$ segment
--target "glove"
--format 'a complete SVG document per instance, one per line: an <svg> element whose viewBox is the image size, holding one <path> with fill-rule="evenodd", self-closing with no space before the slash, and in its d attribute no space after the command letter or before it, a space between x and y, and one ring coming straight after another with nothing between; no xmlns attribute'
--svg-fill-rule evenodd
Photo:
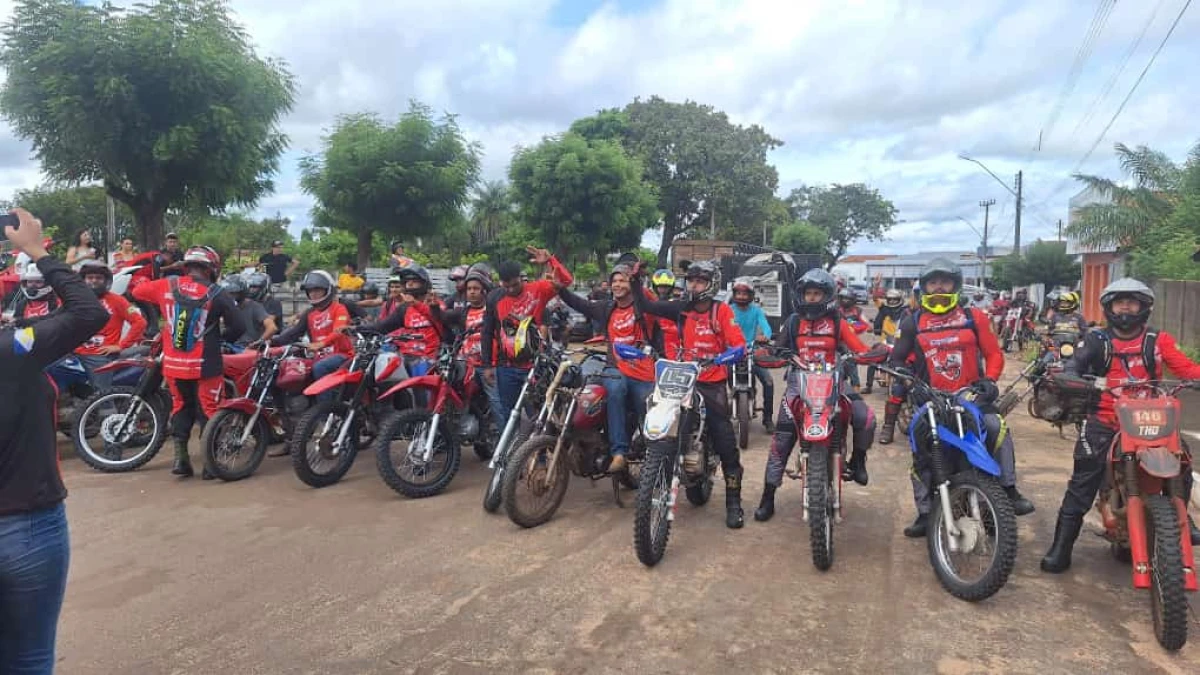
<svg viewBox="0 0 1200 675"><path fill-rule="evenodd" d="M999 389L995 382L985 378L978 381L972 385L972 390L976 393L978 402L984 404L990 404L995 402L999 396Z"/></svg>

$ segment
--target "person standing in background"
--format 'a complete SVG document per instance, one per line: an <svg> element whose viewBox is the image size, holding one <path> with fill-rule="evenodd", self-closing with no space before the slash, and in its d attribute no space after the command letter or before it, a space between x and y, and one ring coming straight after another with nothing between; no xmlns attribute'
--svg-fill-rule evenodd
<svg viewBox="0 0 1200 675"><path fill-rule="evenodd" d="M137 254L134 248L134 244L131 238L126 237L121 241L120 248L116 251L110 254L109 267L112 269L118 269L133 260Z"/></svg>
<svg viewBox="0 0 1200 675"><path fill-rule="evenodd" d="M263 253L259 259L259 269L268 275L273 288L285 283L301 261L283 252L283 241L276 240L272 242L270 253Z"/></svg>
<svg viewBox="0 0 1200 675"><path fill-rule="evenodd" d="M166 235L164 242L164 247L159 251L162 255L162 260L160 270L162 276L180 276L183 272L183 252L180 246L178 234L171 232Z"/></svg>
<svg viewBox="0 0 1200 675"><path fill-rule="evenodd" d="M76 244L68 248L65 261L74 271L78 271L83 264L89 261L99 260L99 252L92 244L92 234L86 229L78 232Z"/></svg>
<svg viewBox="0 0 1200 675"><path fill-rule="evenodd" d="M55 411L56 392L42 369L68 354L103 327L110 317L92 291L63 263L49 257L42 243L42 224L24 209L13 209L20 228L4 227L9 241L28 255L62 302L63 310L17 330L0 332L0 398L6 402L0 409L0 644L0 673L51 674L54 669L57 626L66 586L70 554L69 532L64 503L67 493L58 466Z"/></svg>

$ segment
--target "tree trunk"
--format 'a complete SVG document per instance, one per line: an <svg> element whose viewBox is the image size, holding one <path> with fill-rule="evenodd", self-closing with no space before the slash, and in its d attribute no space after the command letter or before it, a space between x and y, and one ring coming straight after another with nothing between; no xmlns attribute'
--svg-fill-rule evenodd
<svg viewBox="0 0 1200 675"><path fill-rule="evenodd" d="M598 267L602 279L608 279L607 254L600 250L596 250L595 254Z"/></svg>
<svg viewBox="0 0 1200 675"><path fill-rule="evenodd" d="M139 232L142 251L151 251L161 249L163 244L165 207L161 207L151 204L146 204L138 207L135 211L135 220Z"/></svg>
<svg viewBox="0 0 1200 675"><path fill-rule="evenodd" d="M365 274L366 268L371 264L372 242L372 231L365 227L356 231L357 245L357 263L360 273Z"/></svg>
<svg viewBox="0 0 1200 675"><path fill-rule="evenodd" d="M676 225L664 221L662 237L657 256L657 263L659 268L669 268L668 259L676 232Z"/></svg>

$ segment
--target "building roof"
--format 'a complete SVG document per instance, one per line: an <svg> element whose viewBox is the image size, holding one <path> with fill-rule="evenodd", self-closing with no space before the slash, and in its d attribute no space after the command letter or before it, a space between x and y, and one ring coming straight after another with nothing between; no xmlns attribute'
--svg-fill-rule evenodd
<svg viewBox="0 0 1200 675"><path fill-rule="evenodd" d="M880 259L866 262L868 266L918 265L926 264L935 258L941 257L960 262L967 263L977 262L978 258L975 252L951 251L933 251L906 255L890 256Z"/></svg>
<svg viewBox="0 0 1200 675"><path fill-rule="evenodd" d="M847 263L847 264L860 263L891 258L891 255L883 254L885 255L850 255L844 256L838 260L838 264Z"/></svg>

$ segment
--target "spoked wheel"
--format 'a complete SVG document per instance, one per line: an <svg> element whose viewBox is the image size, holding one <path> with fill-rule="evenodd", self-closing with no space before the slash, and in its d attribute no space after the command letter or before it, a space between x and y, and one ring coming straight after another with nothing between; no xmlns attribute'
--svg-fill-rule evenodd
<svg viewBox="0 0 1200 675"><path fill-rule="evenodd" d="M744 391L738 393L735 400L738 446L740 450L744 450L748 447L751 415L750 409L752 404L749 393Z"/></svg>
<svg viewBox="0 0 1200 675"><path fill-rule="evenodd" d="M349 405L339 401L322 401L309 408L298 422L290 443L289 452L296 475L302 482L313 487L324 487L338 482L351 468L357 452L356 429L349 430L341 444L336 441L350 411ZM357 415L354 423L356 427L360 424Z"/></svg>
<svg viewBox="0 0 1200 675"><path fill-rule="evenodd" d="M210 468L217 477L228 482L240 480L250 476L259 468L266 454L271 432L263 415L259 416L243 444L241 440L251 416L239 410L224 409L218 411L205 425L201 440Z"/></svg>
<svg viewBox="0 0 1200 675"><path fill-rule="evenodd" d="M1001 487L991 478L968 470L951 477L949 488L950 517L959 533L956 537L948 531L940 497L934 492L929 523L927 546L931 563L940 582L950 594L967 601L983 600L996 593L1005 584L1014 564L1017 547L1016 518L1010 501ZM955 545L952 550L951 538Z"/></svg>
<svg viewBox="0 0 1200 675"><path fill-rule="evenodd" d="M710 500L713 489L713 475L715 471L714 458L709 437L705 434L701 441L702 445L701 460L702 464L701 469L702 473L700 477L694 480L698 481L687 486L685 494L689 502L696 506L703 506Z"/></svg>
<svg viewBox="0 0 1200 675"><path fill-rule="evenodd" d="M514 523L526 528L536 527L550 520L561 504L569 483L568 458L560 455L555 462L552 475L549 469L558 437L546 435L538 435L531 438L511 454L505 474L503 486L503 501L507 514ZM569 443L567 443L564 452L569 452Z"/></svg>
<svg viewBox="0 0 1200 675"><path fill-rule="evenodd" d="M424 450L430 434L434 431L432 413L426 409L407 409L390 416L382 425L375 445L377 469L385 484L398 493L411 498L424 498L443 492L456 474L461 462L461 448L457 439L446 432L450 425L440 424L434 439L432 454L427 462L424 458Z"/></svg>
<svg viewBox="0 0 1200 675"><path fill-rule="evenodd" d="M675 444L669 441L650 444L641 474L635 501L634 537L635 552L640 562L647 566L654 566L662 559L668 542L673 515L673 483L676 478L677 465Z"/></svg>
<svg viewBox="0 0 1200 675"><path fill-rule="evenodd" d="M1186 644L1188 632L1188 612L1181 547L1179 515L1170 498L1162 495L1151 495L1146 498L1147 540L1150 556L1151 577L1150 598L1155 637L1163 648L1169 651L1177 651Z"/></svg>
<svg viewBox="0 0 1200 675"><path fill-rule="evenodd" d="M833 533L834 529L833 504L831 489L832 475L828 448L816 446L808 453L805 479L808 498L808 512L813 563L820 571L828 570L832 565L834 554Z"/></svg>
<svg viewBox="0 0 1200 675"><path fill-rule="evenodd" d="M503 484L508 460L512 452L523 445L529 439L526 432L517 432L514 439L510 441L506 448L496 448L495 466L486 488L483 503L484 510L490 513L495 513L501 505L503 497Z"/></svg>
<svg viewBox="0 0 1200 675"><path fill-rule="evenodd" d="M138 395L134 387L114 387L96 393L81 403L72 425L72 438L76 453L86 464L99 471L114 473L132 471L149 462L161 448L166 436L167 411Z"/></svg>
<svg viewBox="0 0 1200 675"><path fill-rule="evenodd" d="M909 429L911 425L914 412L912 403L906 398L901 403L897 419L900 430L903 435L907 436Z"/></svg>

